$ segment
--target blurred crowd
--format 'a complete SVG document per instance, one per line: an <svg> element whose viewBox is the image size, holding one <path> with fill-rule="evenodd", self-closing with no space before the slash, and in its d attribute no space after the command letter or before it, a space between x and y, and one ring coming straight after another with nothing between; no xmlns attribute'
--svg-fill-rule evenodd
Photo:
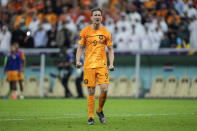
<svg viewBox="0 0 197 131"><path fill-rule="evenodd" d="M112 38L114 43L114 47L121 50L129 49L133 50L144 49L152 49L156 50L160 48L197 48L197 0L0 0L0 49L5 50L9 50L11 44L17 42L23 48L60 48L64 47L69 48L76 48L78 40L80 39L79 34L82 28L91 23L90 18L90 9L97 7L103 8L103 24L112 34Z"/></svg>

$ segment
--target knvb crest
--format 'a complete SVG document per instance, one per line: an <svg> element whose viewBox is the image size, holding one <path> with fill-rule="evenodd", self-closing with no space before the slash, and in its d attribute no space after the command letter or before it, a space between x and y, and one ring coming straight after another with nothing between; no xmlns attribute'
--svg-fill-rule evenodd
<svg viewBox="0 0 197 131"><path fill-rule="evenodd" d="M103 42L103 35L99 35L99 39L102 44Z"/></svg>

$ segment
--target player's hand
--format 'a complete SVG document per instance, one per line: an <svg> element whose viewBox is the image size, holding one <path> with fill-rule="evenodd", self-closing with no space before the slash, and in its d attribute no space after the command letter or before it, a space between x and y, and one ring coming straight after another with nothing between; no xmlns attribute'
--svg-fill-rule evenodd
<svg viewBox="0 0 197 131"><path fill-rule="evenodd" d="M20 71L18 74L18 77L20 77Z"/></svg>
<svg viewBox="0 0 197 131"><path fill-rule="evenodd" d="M114 66L112 65L110 65L109 68L110 71L114 71Z"/></svg>
<svg viewBox="0 0 197 131"><path fill-rule="evenodd" d="M76 64L76 68L78 68L82 67L82 63L81 62L77 62Z"/></svg>

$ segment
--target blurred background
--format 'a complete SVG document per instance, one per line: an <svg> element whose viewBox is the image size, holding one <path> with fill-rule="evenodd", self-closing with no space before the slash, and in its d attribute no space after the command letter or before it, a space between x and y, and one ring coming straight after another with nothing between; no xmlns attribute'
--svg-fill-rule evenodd
<svg viewBox="0 0 197 131"><path fill-rule="evenodd" d="M87 89L83 88L82 81L83 69L75 69L75 56L80 30L90 24L90 9L97 7L103 8L103 25L111 32L114 45L115 55L115 72L110 72L109 97L118 98L197 98L197 62L196 58L197 52L197 0L71 0L0 0L0 84L0 97L7 98L9 87L6 76L3 76L4 64L4 57L9 54L10 46L14 43L19 43L20 50L24 52L26 57L26 63L24 73L24 89L23 93L26 98L33 97L44 98L82 98L87 96ZM97 88L96 95L99 96L99 88Z"/></svg>

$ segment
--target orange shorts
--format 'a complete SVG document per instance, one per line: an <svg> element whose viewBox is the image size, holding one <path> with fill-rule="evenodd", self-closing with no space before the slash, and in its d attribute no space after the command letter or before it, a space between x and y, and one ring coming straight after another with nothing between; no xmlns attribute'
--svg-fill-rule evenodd
<svg viewBox="0 0 197 131"><path fill-rule="evenodd" d="M107 67L102 67L100 68L84 68L84 80L83 82L85 87L96 87L96 84L109 84L109 78L108 71Z"/></svg>
<svg viewBox="0 0 197 131"><path fill-rule="evenodd" d="M14 81L18 81L18 71L8 71L7 74L7 78L9 82Z"/></svg>
<svg viewBox="0 0 197 131"><path fill-rule="evenodd" d="M20 76L18 76L18 80L23 81L24 79L24 75L22 71L20 74Z"/></svg>

